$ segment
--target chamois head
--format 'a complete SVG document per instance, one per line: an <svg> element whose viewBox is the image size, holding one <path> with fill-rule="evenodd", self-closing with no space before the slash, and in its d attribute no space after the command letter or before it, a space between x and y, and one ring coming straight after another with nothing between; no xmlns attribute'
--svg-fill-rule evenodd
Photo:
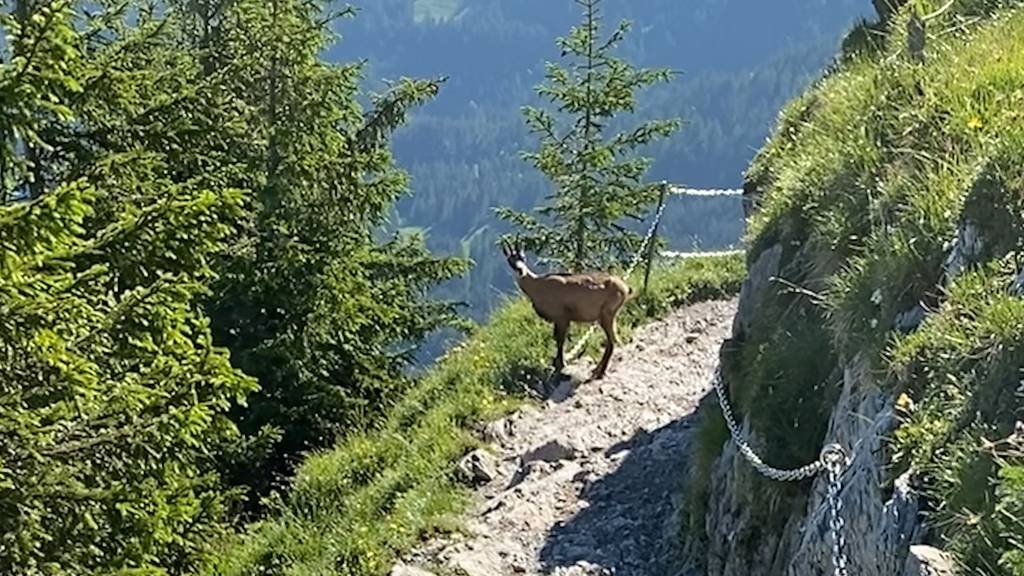
<svg viewBox="0 0 1024 576"><path fill-rule="evenodd" d="M501 241L502 250L506 258L509 265L518 275L522 276L528 274L529 269L526 263L521 241L517 238L514 243L503 238Z"/></svg>

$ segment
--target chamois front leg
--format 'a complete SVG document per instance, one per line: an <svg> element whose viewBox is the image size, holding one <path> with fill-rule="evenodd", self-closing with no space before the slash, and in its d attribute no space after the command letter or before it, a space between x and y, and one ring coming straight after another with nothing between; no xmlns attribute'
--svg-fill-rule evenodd
<svg viewBox="0 0 1024 576"><path fill-rule="evenodd" d="M561 373L564 367L564 347L568 332L569 326L569 322L557 321L554 324L554 336L556 343L556 354L553 362L553 366L556 373Z"/></svg>
<svg viewBox="0 0 1024 576"><path fill-rule="evenodd" d="M616 342L615 319L614 315L609 316L603 316L600 320L600 325L605 333L606 339L604 352L600 361L592 374L592 378L599 380L604 377L614 351L614 347Z"/></svg>

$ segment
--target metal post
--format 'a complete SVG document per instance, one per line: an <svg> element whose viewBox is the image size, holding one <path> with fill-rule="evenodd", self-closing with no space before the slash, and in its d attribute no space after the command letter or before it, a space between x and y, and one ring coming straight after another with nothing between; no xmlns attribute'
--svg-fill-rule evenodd
<svg viewBox="0 0 1024 576"><path fill-rule="evenodd" d="M652 235L648 244L648 251L645 266L645 273L643 287L643 293L647 292L653 261L657 246L657 240L658 230L660 226L660 219L655 221ZM660 214L663 209L668 188L668 183L663 181L661 184L658 206L655 213Z"/></svg>

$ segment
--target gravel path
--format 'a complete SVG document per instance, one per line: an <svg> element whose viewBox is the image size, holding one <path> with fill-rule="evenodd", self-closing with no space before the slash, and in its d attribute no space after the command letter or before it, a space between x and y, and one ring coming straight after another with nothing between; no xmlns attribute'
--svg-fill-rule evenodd
<svg viewBox="0 0 1024 576"><path fill-rule="evenodd" d="M412 565L434 566L437 572L489 576L553 574L567 576L614 574L620 576L674 576L687 574L680 564L678 501L686 473L687 448L696 405L709 391L719 346L728 333L737 304L735 300L700 303L677 311L664 320L640 329L630 344L617 351L605 380L580 383L579 378L589 372L589 366L576 365L569 369L573 380L565 381L539 409L528 409L488 426L487 436L495 444L495 453L478 452L463 466L481 481L476 508L467 522L467 536L431 543L396 568L393 575L425 574Z"/></svg>

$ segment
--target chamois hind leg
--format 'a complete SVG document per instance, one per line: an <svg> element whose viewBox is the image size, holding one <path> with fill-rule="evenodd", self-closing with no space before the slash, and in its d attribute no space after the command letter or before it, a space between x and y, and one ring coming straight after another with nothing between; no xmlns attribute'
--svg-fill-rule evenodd
<svg viewBox="0 0 1024 576"><path fill-rule="evenodd" d="M556 343L556 354L553 362L553 366L556 373L560 373L564 367L564 347L568 332L569 326L569 322L554 322L554 336Z"/></svg>
<svg viewBox="0 0 1024 576"><path fill-rule="evenodd" d="M612 356L617 339L616 335L615 316L614 312L610 313L604 312L602 315L599 322L605 334L606 338L604 354L591 376L595 379L602 379L606 372Z"/></svg>

